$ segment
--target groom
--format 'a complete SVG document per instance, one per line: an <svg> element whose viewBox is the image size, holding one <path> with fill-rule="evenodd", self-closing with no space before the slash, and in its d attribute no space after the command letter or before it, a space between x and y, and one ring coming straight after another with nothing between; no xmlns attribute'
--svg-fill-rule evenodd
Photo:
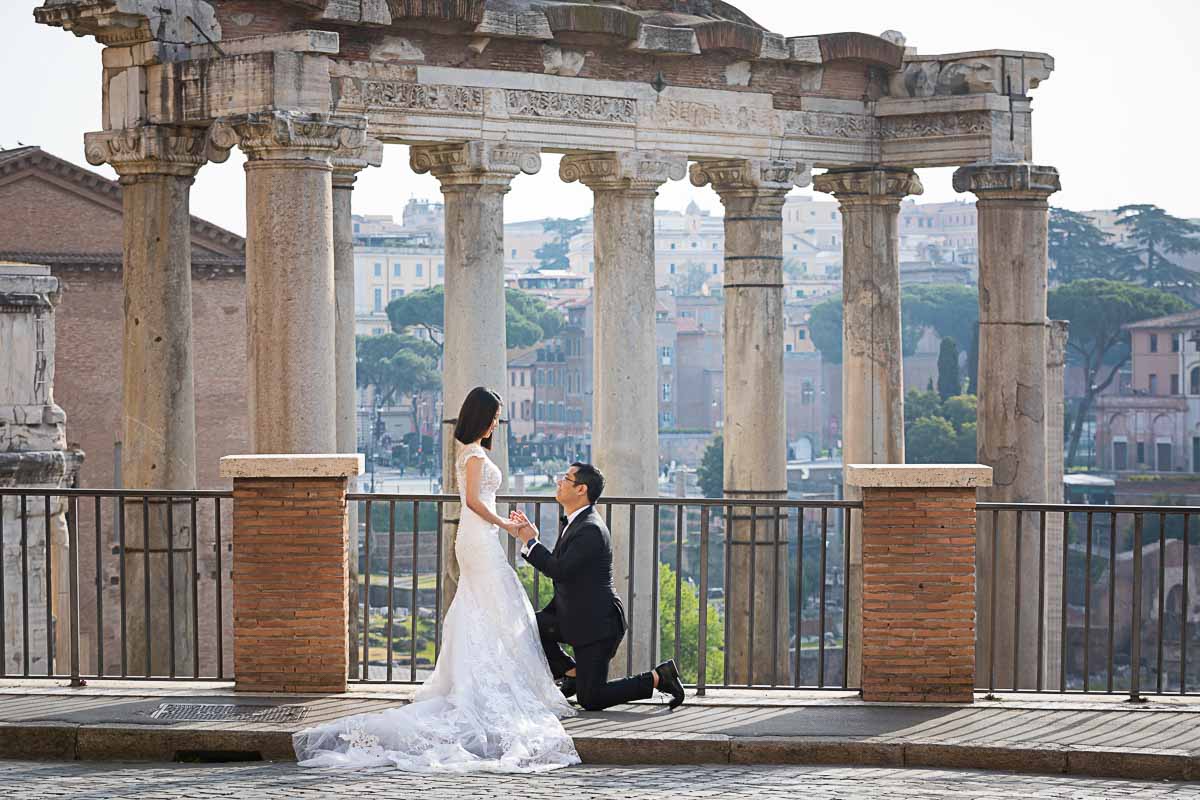
<svg viewBox="0 0 1200 800"><path fill-rule="evenodd" d="M650 698L656 689L669 695L672 710L684 702L684 690L674 661L669 659L648 672L609 682L608 666L626 630L623 606L613 587L611 538L609 531L594 507L604 488L604 477L590 464L573 463L565 474L558 476L555 496L564 511L564 527L552 551L538 541L538 530L521 511L514 511L509 517L522 525L514 535L523 542L522 555L531 565L554 581L554 597L536 616L541 641L554 677L563 679L562 691L568 697L577 692L579 704L589 712L636 700ZM569 643L574 649L574 660L563 651L559 643Z"/></svg>

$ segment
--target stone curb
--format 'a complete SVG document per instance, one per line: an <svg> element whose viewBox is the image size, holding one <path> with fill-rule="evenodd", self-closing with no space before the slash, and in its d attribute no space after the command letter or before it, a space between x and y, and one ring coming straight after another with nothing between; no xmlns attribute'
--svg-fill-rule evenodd
<svg viewBox="0 0 1200 800"><path fill-rule="evenodd" d="M1200 757L1179 752L1079 750L1051 745L962 744L912 741L876 741L845 738L705 735L701 734L649 737L641 733L628 735L575 736L574 742L584 763L615 765L654 764L833 765L948 768L1149 780L1200 780ZM294 761L290 732L273 729L220 730L110 724L0 723L0 759L60 761L106 761L245 760L247 755L269 761Z"/></svg>

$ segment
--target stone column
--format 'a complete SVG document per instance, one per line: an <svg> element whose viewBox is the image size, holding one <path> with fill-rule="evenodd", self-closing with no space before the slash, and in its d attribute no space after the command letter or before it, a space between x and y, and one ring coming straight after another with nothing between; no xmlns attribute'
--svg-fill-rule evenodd
<svg viewBox="0 0 1200 800"><path fill-rule="evenodd" d="M443 347L442 492L458 494L455 466L457 447L453 437L455 418L463 400L474 386L486 386L502 394L506 384L507 364L503 234L503 201L513 178L520 173L533 174L540 170L540 155L535 149L498 142L475 141L460 143L411 147L410 164L417 173L431 173L439 180L445 199L445 334ZM443 533L443 583L441 615L445 612L457 588L458 566L453 557L458 511L448 506ZM492 457L507 478L507 401L501 405L502 423L495 436Z"/></svg>
<svg viewBox="0 0 1200 800"><path fill-rule="evenodd" d="M975 683L975 631L976 491L991 484L991 469L981 465L924 466L850 464L845 467L846 483L863 493L863 616L862 697L869 702L972 702Z"/></svg>
<svg viewBox="0 0 1200 800"><path fill-rule="evenodd" d="M843 224L843 267L842 464L904 464L904 396L900 296L898 219L900 203L905 196L923 193L921 183L912 170L832 170L813 179L816 190L833 194L839 202ZM860 681L862 604L862 517L854 516L849 531L849 602L845 648L848 681L853 685ZM862 494L855 486L845 485L845 500L861 500Z"/></svg>
<svg viewBox="0 0 1200 800"><path fill-rule="evenodd" d="M650 497L658 496L658 412L655 320L656 311L654 205L658 187L666 181L683 179L688 167L683 157L653 152L624 152L565 156L560 164L560 177L567 182L580 181L594 192L595 305L593 461L606 477L606 493L611 496ZM653 625L657 556L652 507L635 511L632 530L628 513L613 515L614 584L625 599L630 631L614 659L613 671L642 670L656 659ZM633 567L632 582L629 567L632 549Z"/></svg>
<svg viewBox="0 0 1200 800"><path fill-rule="evenodd" d="M1065 388L1065 367L1070 323L1062 320L1051 320L1047 328L1047 385L1046 404L1047 432L1046 467L1047 488L1046 503L1063 504ZM1062 600L1063 521L1061 514L1049 514L1046 520L1045 580L1043 584L1045 592L1044 619L1045 643L1043 661L1043 685L1051 689L1060 685L1062 626L1061 618Z"/></svg>
<svg viewBox="0 0 1200 800"><path fill-rule="evenodd" d="M1048 197L1060 188L1056 169L1024 164L981 164L957 169L953 180L956 191L975 193L978 199L980 330L978 392L978 449L980 462L994 468L994 487L981 492L981 499L996 502L1041 503L1047 500L1047 305ZM1008 512L999 516L1001 531L993 531L991 515L985 515L979 528L978 591L979 681L1000 688L1035 688L1037 679L1037 632L1039 516L1025 513L1020 528L1020 559L1017 563L1017 515ZM1020 619L1015 618L1019 595Z"/></svg>
<svg viewBox="0 0 1200 800"><path fill-rule="evenodd" d="M254 112L219 123L213 137L222 145L238 144L247 155L247 313L248 401L253 452L266 454L327 453L336 450L337 391L336 386L332 157L362 147L365 136L365 117L277 112Z"/></svg>
<svg viewBox="0 0 1200 800"><path fill-rule="evenodd" d="M786 498L786 433L783 365L784 337L782 253L782 206L791 187L806 185L810 179L807 168L797 161L737 160L700 162L691 166L691 182L698 187L711 184L725 206L724 421L724 494L730 498L749 501ZM770 512L734 507L734 519L728 522L730 586L725 588L730 637L727 654L731 683L784 683L790 680L788 647L790 629L787 554L785 529Z"/></svg>
<svg viewBox="0 0 1200 800"><path fill-rule="evenodd" d="M196 489L196 439L193 367L190 188L198 170L210 157L223 162L229 150L210 147L206 128L146 126L85 135L85 155L91 164L109 163L118 173L122 189L124 330L123 340L121 462L123 487L132 490ZM189 505L155 498L152 502L127 505L124 557L127 586L140 587L149 580L152 606L147 611L142 591L129 592L127 656L132 674L170 675L192 667L191 603L194 585L191 573ZM174 587L174 632L170 626L169 585ZM176 661L169 661L172 643Z"/></svg>
<svg viewBox="0 0 1200 800"><path fill-rule="evenodd" d="M369 138L362 147L338 152L332 160L335 321L336 448L339 453L355 453L357 449L355 290L354 234L352 216L352 194L358 173L369 166L381 166L383 154L382 143ZM358 666L358 577L359 531L357 503L350 502L347 507L348 527L347 546L348 568L349 629L348 642L351 674L355 674Z"/></svg>
<svg viewBox="0 0 1200 800"><path fill-rule="evenodd" d="M302 455L228 456L221 458L221 475L234 481L232 548L234 672L236 691L342 693L347 689L348 663L345 633L348 624L346 542L347 533L346 500L348 481L363 471L362 455L306 454Z"/></svg>

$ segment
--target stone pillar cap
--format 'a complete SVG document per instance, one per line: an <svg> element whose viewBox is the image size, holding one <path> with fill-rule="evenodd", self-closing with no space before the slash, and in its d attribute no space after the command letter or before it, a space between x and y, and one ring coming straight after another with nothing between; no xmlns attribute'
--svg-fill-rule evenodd
<svg viewBox="0 0 1200 800"><path fill-rule="evenodd" d="M236 455L221 457L220 462L220 476L226 478L316 478L356 476L364 472L364 457L360 454L261 454L257 455Z"/></svg>
<svg viewBox="0 0 1200 800"><path fill-rule="evenodd" d="M989 487L993 485L993 471L991 467L978 464L931 464L909 465L885 464L852 464L845 467L845 481L850 486L873 488L966 488Z"/></svg>

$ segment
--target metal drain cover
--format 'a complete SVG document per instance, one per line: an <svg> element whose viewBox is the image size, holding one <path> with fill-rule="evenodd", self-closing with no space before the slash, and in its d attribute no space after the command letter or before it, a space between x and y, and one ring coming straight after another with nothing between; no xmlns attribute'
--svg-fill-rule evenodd
<svg viewBox="0 0 1200 800"><path fill-rule="evenodd" d="M168 722L202 721L256 722L279 723L296 722L302 720L308 712L307 706L285 706L230 704L209 704L165 703L150 714L151 718Z"/></svg>

